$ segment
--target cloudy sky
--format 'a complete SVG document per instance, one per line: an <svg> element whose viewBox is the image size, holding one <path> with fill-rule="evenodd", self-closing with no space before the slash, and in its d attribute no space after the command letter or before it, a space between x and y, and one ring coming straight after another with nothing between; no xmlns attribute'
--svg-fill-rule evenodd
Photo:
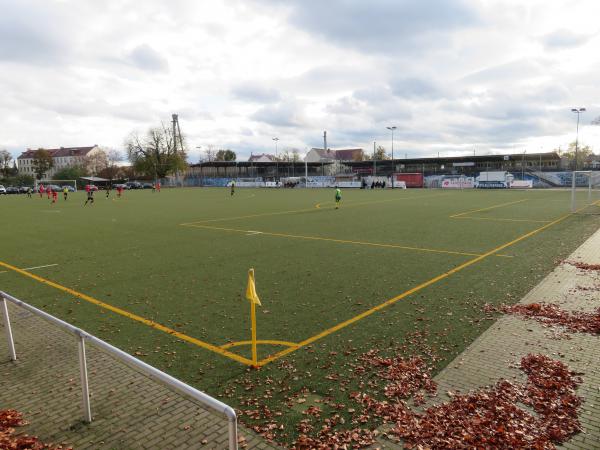
<svg viewBox="0 0 600 450"><path fill-rule="evenodd" d="M25 148L92 145L122 148L125 137L134 130L141 132L178 112L183 133L187 136L191 162L198 162L201 147L231 148L244 160L253 152L274 152L273 136L279 137L279 149L296 148L302 153L312 146L322 145L322 131L327 129L330 147L357 146L372 150L373 140L389 149L391 138L385 126L396 125L395 155L422 156L496 152L536 152L566 147L575 137L576 118L571 107L587 107L580 130L581 141L600 153L600 126L590 125L600 114L600 3L596 0L508 1L366 0L143 0L0 0L0 145L17 155Z"/></svg>

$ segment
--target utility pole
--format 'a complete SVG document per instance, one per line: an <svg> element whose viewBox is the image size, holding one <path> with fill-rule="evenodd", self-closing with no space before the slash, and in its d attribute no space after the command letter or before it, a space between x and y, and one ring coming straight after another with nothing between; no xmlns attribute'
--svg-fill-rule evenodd
<svg viewBox="0 0 600 450"><path fill-rule="evenodd" d="M275 142L276 162L276 175L275 179L277 180L279 175L278 168L278 143L279 139L278 137L274 137L271 139Z"/></svg>
<svg viewBox="0 0 600 450"><path fill-rule="evenodd" d="M395 170L394 159L394 130L398 128L395 126L388 126L387 129L391 131L392 141L391 149L392 157L392 169L391 184L391 188L394 189L394 174Z"/></svg>
<svg viewBox="0 0 600 450"><path fill-rule="evenodd" d="M575 159L574 170L577 171L578 169L578 133L580 114L586 111L586 108L572 108L571 111L577 114L577 129L576 140Z"/></svg>
<svg viewBox="0 0 600 450"><path fill-rule="evenodd" d="M373 175L375 178L376 174L376 141L374 141L373 144Z"/></svg>
<svg viewBox="0 0 600 450"><path fill-rule="evenodd" d="M183 143L178 118L178 114L172 114L172 123L173 145L173 150L175 155L177 155L177 139L179 138L180 147L183 152ZM178 182L180 179L180 173L178 168L176 171L176 178ZM183 184L183 180L181 180L182 186Z"/></svg>

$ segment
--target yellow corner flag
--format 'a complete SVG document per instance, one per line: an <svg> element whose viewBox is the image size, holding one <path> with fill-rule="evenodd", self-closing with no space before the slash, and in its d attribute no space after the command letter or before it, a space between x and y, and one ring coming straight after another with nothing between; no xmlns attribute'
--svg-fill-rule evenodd
<svg viewBox="0 0 600 450"><path fill-rule="evenodd" d="M246 292L246 298L253 304L257 305L262 306L259 298L256 291L255 281L254 274L254 270L252 267L248 272L248 280Z"/></svg>

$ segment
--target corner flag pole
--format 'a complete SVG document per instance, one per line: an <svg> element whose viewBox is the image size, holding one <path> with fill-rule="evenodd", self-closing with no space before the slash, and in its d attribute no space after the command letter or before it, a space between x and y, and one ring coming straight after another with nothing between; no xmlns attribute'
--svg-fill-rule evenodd
<svg viewBox="0 0 600 450"><path fill-rule="evenodd" d="M258 359L257 355L256 318L256 305L262 306L256 291L254 272L254 268L250 268L248 272L248 280L246 292L246 298L250 301L251 305L251 318L252 340L252 361L254 366L257 366Z"/></svg>
<svg viewBox="0 0 600 450"><path fill-rule="evenodd" d="M255 303L251 301L251 316L252 338L252 359L253 365L257 366L257 344L256 339L257 341L256 332L256 318Z"/></svg>

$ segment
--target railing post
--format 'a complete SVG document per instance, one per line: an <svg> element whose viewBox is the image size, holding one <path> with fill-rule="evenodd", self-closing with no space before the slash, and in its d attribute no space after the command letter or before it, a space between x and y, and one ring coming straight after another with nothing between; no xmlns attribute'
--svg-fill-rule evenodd
<svg viewBox="0 0 600 450"><path fill-rule="evenodd" d="M237 417L235 416L235 412L232 413L234 414L228 415L228 423L229 445L229 450L238 450L237 424Z"/></svg>
<svg viewBox="0 0 600 450"><path fill-rule="evenodd" d="M85 348L85 338L82 334L78 334L79 361L81 382L82 388L82 401L84 417L84 420L89 423L92 421L90 402L89 389L87 367Z"/></svg>
<svg viewBox="0 0 600 450"><path fill-rule="evenodd" d="M10 321L7 305L6 299L1 295L0 298L2 305L1 307L3 312L4 324L6 334L10 357L12 361L16 361L17 358L14 343Z"/></svg>

